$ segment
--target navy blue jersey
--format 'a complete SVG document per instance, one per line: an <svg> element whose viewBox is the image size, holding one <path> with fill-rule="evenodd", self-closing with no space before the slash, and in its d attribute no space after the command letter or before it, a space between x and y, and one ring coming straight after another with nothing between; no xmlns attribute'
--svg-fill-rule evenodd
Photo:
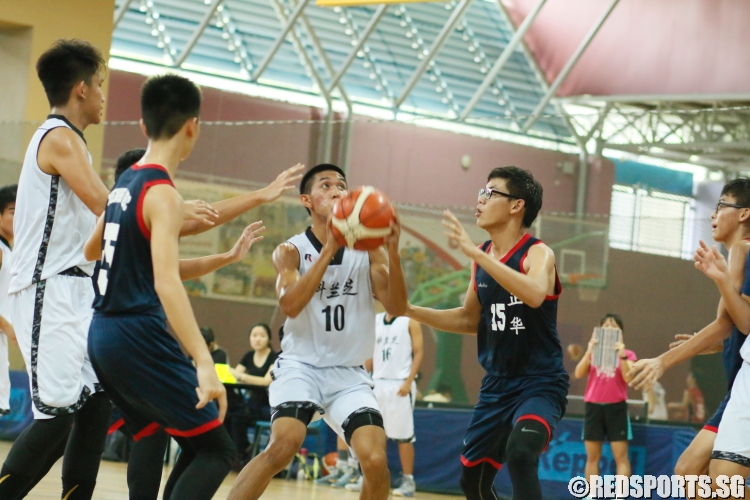
<svg viewBox="0 0 750 500"><path fill-rule="evenodd" d="M724 340L722 356L728 384L728 390L731 390L734 380L742 365L743 359L740 354L740 350L747 336L740 332L736 326L733 326L731 336ZM741 292L743 295L750 296L750 254L749 252L745 262L744 277Z"/></svg>
<svg viewBox="0 0 750 500"><path fill-rule="evenodd" d="M163 317L163 310L155 290L150 241L150 232L145 223L142 215L143 201L147 190L154 185L163 184L173 185L167 170L159 165L148 164L133 166L122 174L108 196L102 245L103 254L94 275L96 297L93 305L97 313L109 314L140 313L157 314Z"/></svg>
<svg viewBox="0 0 750 500"><path fill-rule="evenodd" d="M498 377L522 377L533 375L565 374L561 344L557 332L557 302L562 289L555 270L554 295L548 296L539 308L533 308L523 303L494 280L491 275L475 263L475 289L482 307L480 324L478 330L478 355L480 363L487 372ZM527 233L501 261L513 270L524 273L523 264L530 247L542 242ZM491 248L491 241L487 241L481 247L483 251L489 252Z"/></svg>

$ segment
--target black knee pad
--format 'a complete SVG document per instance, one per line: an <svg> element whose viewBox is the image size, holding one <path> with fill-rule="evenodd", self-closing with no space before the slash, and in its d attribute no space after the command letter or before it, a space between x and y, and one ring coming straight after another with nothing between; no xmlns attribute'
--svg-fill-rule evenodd
<svg viewBox="0 0 750 500"><path fill-rule="evenodd" d="M506 450L506 460L511 468L515 464L536 464L550 437L546 426L540 422L535 420L524 420L516 423L508 439Z"/></svg>
<svg viewBox="0 0 750 500"><path fill-rule="evenodd" d="M83 446L90 452L99 454L103 453L112 409L112 405L108 397L103 393L99 392L90 396L84 405L75 416L76 426L85 426L86 430L82 437L80 432L76 432L77 439L82 439Z"/></svg>
<svg viewBox="0 0 750 500"><path fill-rule="evenodd" d="M271 422L272 422L281 417L287 417L294 418L300 421L306 426L311 422L313 417L316 412L322 410L319 406L311 402L302 401L304 402L291 402L283 403L275 407L271 411Z"/></svg>
<svg viewBox="0 0 750 500"><path fill-rule="evenodd" d="M365 407L354 412L346 419L342 425L344 431L346 444L350 445L353 434L358 428L370 425L374 425L383 428L383 418L379 411L372 408Z"/></svg>
<svg viewBox="0 0 750 500"><path fill-rule="evenodd" d="M495 467L486 462L482 462L472 467L463 466L460 481L461 488L467 500L496 500L497 496L494 489L494 481L498 471Z"/></svg>

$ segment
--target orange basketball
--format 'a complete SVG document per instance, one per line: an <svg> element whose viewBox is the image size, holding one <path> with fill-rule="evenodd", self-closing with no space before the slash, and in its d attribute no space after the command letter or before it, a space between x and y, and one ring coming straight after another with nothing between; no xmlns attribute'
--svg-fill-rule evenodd
<svg viewBox="0 0 750 500"><path fill-rule="evenodd" d="M338 200L333 208L332 229L333 234L339 244L358 250L372 250L382 245L385 237L390 234L390 224L394 219L395 215L389 199L381 192L370 186L363 186L350 191L348 195Z"/></svg>

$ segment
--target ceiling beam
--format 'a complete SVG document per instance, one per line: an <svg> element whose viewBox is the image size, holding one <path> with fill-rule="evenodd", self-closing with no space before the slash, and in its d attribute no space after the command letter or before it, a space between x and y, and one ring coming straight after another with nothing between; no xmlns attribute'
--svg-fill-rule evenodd
<svg viewBox="0 0 750 500"><path fill-rule="evenodd" d="M273 42L271 48L251 76L251 81L257 81L267 68L278 51L301 14L309 2L311 0L300 0L291 15L286 20L281 32ZM325 92L325 87L320 90Z"/></svg>
<svg viewBox="0 0 750 500"><path fill-rule="evenodd" d="M342 66L333 77L328 87L328 92L331 92L337 85L341 79L346 73L369 37L376 27L388 8L388 4L381 4L370 20L364 31L360 36L355 45L349 53Z"/></svg>
<svg viewBox="0 0 750 500"><path fill-rule="evenodd" d="M462 0L459 4L446 22L431 46L428 53L423 58L407 82L401 94L394 102L394 108L398 109L409 95L430 64L454 30L456 24L470 4L472 0Z"/></svg>
<svg viewBox="0 0 750 500"><path fill-rule="evenodd" d="M224 1L222 0L212 0L212 1L203 17L191 36L185 47L184 47L174 64L175 67L181 67L189 55L200 38L210 22L220 4Z"/></svg>
<svg viewBox="0 0 750 500"><path fill-rule="evenodd" d="M497 76L511 56L514 51L521 42L523 37L535 19L547 0L539 0L535 7L526 17L504 49L464 109L459 116L458 120L462 121L466 119L492 84Z"/></svg>
<svg viewBox="0 0 750 500"><path fill-rule="evenodd" d="M112 31L114 31L124 16L133 0L124 0L120 6L116 11L114 15L113 26Z"/></svg>
<svg viewBox="0 0 750 500"><path fill-rule="evenodd" d="M612 0L607 8L582 41L574 53L562 69L549 89L530 116L521 128L522 132L526 133L538 120L554 95L587 48L613 10L619 2L619 0Z"/></svg>

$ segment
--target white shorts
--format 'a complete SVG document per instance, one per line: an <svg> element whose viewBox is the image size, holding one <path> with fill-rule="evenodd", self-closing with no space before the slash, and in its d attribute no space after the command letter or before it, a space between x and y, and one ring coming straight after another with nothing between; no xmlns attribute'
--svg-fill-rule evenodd
<svg viewBox="0 0 750 500"><path fill-rule="evenodd" d="M323 415L323 419L340 437L344 438L344 429L350 417L365 408L380 411L372 387L372 380L367 372L361 367L333 367L319 368L295 360L277 359L271 372L273 380L269 387L269 401L272 408L290 406L313 408Z"/></svg>
<svg viewBox="0 0 750 500"><path fill-rule="evenodd" d="M398 396L398 390L403 384L404 380L380 379L374 379L374 392L383 417L386 437L397 442L415 442L413 412L416 395L416 383L412 382L410 393L406 396Z"/></svg>
<svg viewBox="0 0 750 500"><path fill-rule="evenodd" d="M745 466L750 467L750 423L750 364L743 362L733 384L730 397L720 422L712 453L711 459L725 460Z"/></svg>
<svg viewBox="0 0 750 500"><path fill-rule="evenodd" d="M94 293L91 278L57 275L8 296L12 321L29 376L32 399L32 409L35 419L47 419L58 415L74 413L84 404L89 395L100 389L97 379L87 353L87 338L93 310Z"/></svg>
<svg viewBox="0 0 750 500"><path fill-rule="evenodd" d="M9 373L8 346L8 340L5 334L0 333L0 415L2 415L10 413L10 397L11 387Z"/></svg>

